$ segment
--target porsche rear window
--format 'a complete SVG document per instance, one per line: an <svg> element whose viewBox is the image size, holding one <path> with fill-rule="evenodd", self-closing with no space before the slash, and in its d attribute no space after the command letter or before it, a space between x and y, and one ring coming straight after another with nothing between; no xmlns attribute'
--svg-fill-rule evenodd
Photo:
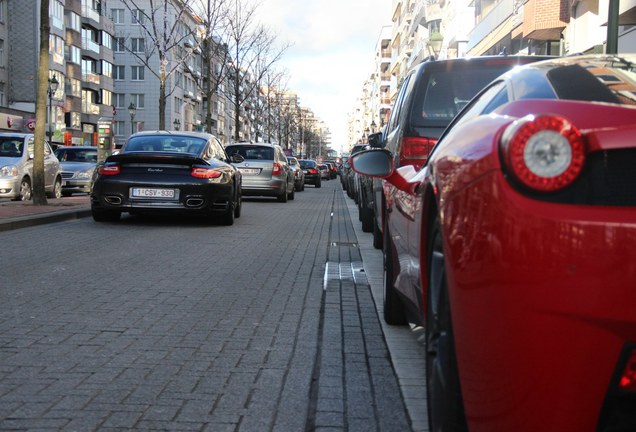
<svg viewBox="0 0 636 432"><path fill-rule="evenodd" d="M174 152L195 154L199 154L205 146L206 141L200 138L172 136L141 136L131 138L126 144L123 150L125 152L151 151L164 152Z"/></svg>

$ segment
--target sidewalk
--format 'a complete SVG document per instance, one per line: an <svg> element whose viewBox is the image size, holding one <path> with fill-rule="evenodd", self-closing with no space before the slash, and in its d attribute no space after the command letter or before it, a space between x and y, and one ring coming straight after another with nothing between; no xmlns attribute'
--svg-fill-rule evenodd
<svg viewBox="0 0 636 432"><path fill-rule="evenodd" d="M6 199L0 199L0 232L36 225L90 216L90 203L88 195L76 195L69 197L65 197L57 199L47 199L48 205L34 205L32 201L13 201Z"/></svg>

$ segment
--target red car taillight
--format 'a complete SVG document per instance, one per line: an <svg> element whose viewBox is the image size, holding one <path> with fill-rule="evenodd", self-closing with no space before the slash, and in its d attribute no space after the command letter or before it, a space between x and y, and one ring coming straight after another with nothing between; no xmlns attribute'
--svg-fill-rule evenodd
<svg viewBox="0 0 636 432"><path fill-rule="evenodd" d="M100 175L109 176L117 175L121 173L121 169L119 164L107 164L109 165L104 165L99 167L98 171Z"/></svg>
<svg viewBox="0 0 636 432"><path fill-rule="evenodd" d="M504 162L509 172L522 184L534 190L546 192L559 190L571 184L579 176L583 169L586 157L586 148L584 140L580 131L566 119L553 115L544 115L540 116L528 116L515 122L504 131L501 142Z"/></svg>
<svg viewBox="0 0 636 432"><path fill-rule="evenodd" d="M308 173L314 175L318 174L318 173L317 169L313 168L309 168L311 169L308 169Z"/></svg>
<svg viewBox="0 0 636 432"><path fill-rule="evenodd" d="M437 139L426 137L403 137L401 143L401 147L399 160L400 166L409 165L413 165L419 168L424 164L437 141Z"/></svg>
<svg viewBox="0 0 636 432"><path fill-rule="evenodd" d="M272 175L281 175L282 173L282 167L279 163L275 162L274 162L272 170Z"/></svg>
<svg viewBox="0 0 636 432"><path fill-rule="evenodd" d="M218 178L222 176L222 172L212 168L202 167L193 167L191 171L191 176L198 178L209 179L214 178Z"/></svg>
<svg viewBox="0 0 636 432"><path fill-rule="evenodd" d="M619 389L626 391L636 391L636 350L632 350L629 356L625 366L621 375L619 379Z"/></svg>

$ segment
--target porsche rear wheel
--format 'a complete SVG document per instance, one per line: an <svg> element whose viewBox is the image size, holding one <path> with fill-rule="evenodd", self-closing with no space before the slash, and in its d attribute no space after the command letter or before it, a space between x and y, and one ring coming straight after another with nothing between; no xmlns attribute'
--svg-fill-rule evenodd
<svg viewBox="0 0 636 432"><path fill-rule="evenodd" d="M462 399L453 332L447 282L445 268L445 259L439 217L436 217L430 232L427 251L428 279L426 327L426 373L429 422L430 430L444 432L459 432L468 431Z"/></svg>

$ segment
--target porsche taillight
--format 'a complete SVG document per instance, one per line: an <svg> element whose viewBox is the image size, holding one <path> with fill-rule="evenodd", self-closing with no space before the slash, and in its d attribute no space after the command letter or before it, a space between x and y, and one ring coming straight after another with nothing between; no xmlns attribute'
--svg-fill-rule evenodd
<svg viewBox="0 0 636 432"><path fill-rule="evenodd" d="M501 146L504 162L508 172L518 181L525 186L537 191L548 192L555 191L566 187L576 180L582 171L585 163L587 152L584 138L579 130L567 120L562 117L554 115L543 115L539 116L528 116L513 123L502 134Z"/></svg>
<svg viewBox="0 0 636 432"><path fill-rule="evenodd" d="M118 164L107 164L99 167L98 172L101 175L108 176L112 176L120 174L121 170L120 165Z"/></svg>
<svg viewBox="0 0 636 432"><path fill-rule="evenodd" d="M399 160L400 166L409 165L413 165L417 167L421 167L427 159L430 153L438 140L434 138L424 137L406 137L402 137L400 155Z"/></svg>
<svg viewBox="0 0 636 432"><path fill-rule="evenodd" d="M279 163L275 162L274 161L272 171L272 175L281 175L282 173L282 167Z"/></svg>
<svg viewBox="0 0 636 432"><path fill-rule="evenodd" d="M213 168L205 167L195 167L192 167L191 174L192 177L206 179L218 178L222 176L222 172L217 170Z"/></svg>

